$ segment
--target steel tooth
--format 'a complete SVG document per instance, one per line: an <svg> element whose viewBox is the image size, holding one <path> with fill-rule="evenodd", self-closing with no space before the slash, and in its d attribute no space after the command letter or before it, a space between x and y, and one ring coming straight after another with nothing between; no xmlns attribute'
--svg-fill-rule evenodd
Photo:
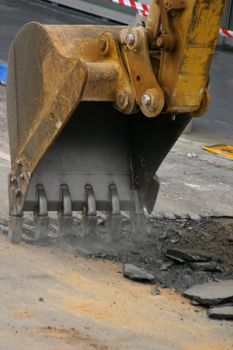
<svg viewBox="0 0 233 350"><path fill-rule="evenodd" d="M131 211L131 231L133 235L133 239L137 241L139 241L143 240L143 235L145 234L146 230L145 217L142 203L139 198L138 196L138 192L135 190L132 191L133 199L133 207Z"/></svg>
<svg viewBox="0 0 233 350"><path fill-rule="evenodd" d="M86 198L86 206L83 214L83 222L84 232L85 236L95 237L97 234L97 223L96 206L96 202L94 192L92 185L88 184L85 186Z"/></svg>
<svg viewBox="0 0 233 350"><path fill-rule="evenodd" d="M9 228L8 235L9 239L11 242L16 244L20 242L22 236L23 222L23 216L10 216L9 219Z"/></svg>
<svg viewBox="0 0 233 350"><path fill-rule="evenodd" d="M44 188L44 186L40 184L39 183L36 187L36 196L37 206L34 212L35 222L35 239L38 240L43 238L47 236L49 231L49 227L48 208L48 204L46 194Z"/></svg>
<svg viewBox="0 0 233 350"><path fill-rule="evenodd" d="M109 193L110 209L108 217L108 232L111 239L112 240L116 240L120 238L121 232L121 218L120 205L120 201L116 185L114 184L110 184L109 187Z"/></svg>
<svg viewBox="0 0 233 350"><path fill-rule="evenodd" d="M61 207L59 211L58 216L59 234L62 235L72 234L73 228L72 206L72 202L70 193L68 185L64 184L61 184L60 187L59 197L61 205Z"/></svg>
<svg viewBox="0 0 233 350"><path fill-rule="evenodd" d="M86 195L87 211L87 215L92 216L96 216L96 202L94 192L92 185L88 184L85 187Z"/></svg>

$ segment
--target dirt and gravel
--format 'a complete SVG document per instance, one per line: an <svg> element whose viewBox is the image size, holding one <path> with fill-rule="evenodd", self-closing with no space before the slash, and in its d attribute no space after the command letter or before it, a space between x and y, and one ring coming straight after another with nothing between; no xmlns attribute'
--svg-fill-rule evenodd
<svg viewBox="0 0 233 350"><path fill-rule="evenodd" d="M27 243L36 245L47 246L55 246L67 251L71 252L75 255L81 255L95 259L101 259L119 262L126 264L132 264L147 271L154 276L154 282L162 287L169 287L181 292L197 283L201 283L225 279L233 278L233 218L204 218L200 220L182 219L147 219L145 230L136 240L129 230L129 221L125 219L123 225L122 236L117 240L110 240L106 233L106 223L102 216L99 219L98 233L96 237L82 236L82 227L80 221L75 222L76 229L72 235L60 236L58 232L55 219L51 219L50 224L49 236L40 241L33 241L34 230L32 218L27 218L23 238ZM173 250L192 255L181 260L174 258L168 252ZM7 234L8 228L7 220L0 220L0 228ZM200 258L195 258L194 254Z"/></svg>
<svg viewBox="0 0 233 350"><path fill-rule="evenodd" d="M209 319L206 314L206 310L201 307L190 305L189 301L170 288L160 289L160 294L152 292L153 285L135 282L123 277L122 272L122 264L93 258L83 258L79 256L52 246L29 245L23 242L17 246L10 244L5 235L0 235L0 330L1 348L8 350L94 350L155 350L232 350L233 323L228 321L218 321Z"/></svg>

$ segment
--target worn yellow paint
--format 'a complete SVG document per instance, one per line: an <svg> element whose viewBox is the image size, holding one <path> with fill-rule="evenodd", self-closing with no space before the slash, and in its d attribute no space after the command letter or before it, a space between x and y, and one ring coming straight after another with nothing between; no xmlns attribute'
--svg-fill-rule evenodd
<svg viewBox="0 0 233 350"><path fill-rule="evenodd" d="M193 112L198 110L201 104L205 91L207 88L209 77L209 71L218 35L218 29L220 25L221 17L225 0L190 0L185 2L185 9L181 11L172 19L172 23L176 41L176 48L173 52L163 51L160 64L159 81L160 85L165 88L169 96L167 110L171 112L179 113L186 112Z"/></svg>

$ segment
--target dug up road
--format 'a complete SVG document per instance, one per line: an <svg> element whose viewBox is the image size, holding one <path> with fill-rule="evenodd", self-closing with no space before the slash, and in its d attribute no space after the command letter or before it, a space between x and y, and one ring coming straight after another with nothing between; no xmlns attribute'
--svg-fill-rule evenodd
<svg viewBox="0 0 233 350"><path fill-rule="evenodd" d="M207 318L205 310L194 306L171 289L162 289L161 294L153 296L150 291L152 286L137 283L123 278L121 264L79 257L56 248L33 246L23 243L18 246L11 245L5 236L0 235L0 331L1 349L12 350L59 350L96 349L100 350L115 349L197 350L231 350L233 343L233 324L225 321L214 321Z"/></svg>

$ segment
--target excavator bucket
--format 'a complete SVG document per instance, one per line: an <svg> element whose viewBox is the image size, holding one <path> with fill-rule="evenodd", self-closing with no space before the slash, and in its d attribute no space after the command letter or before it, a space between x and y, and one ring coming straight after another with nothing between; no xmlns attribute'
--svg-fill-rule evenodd
<svg viewBox="0 0 233 350"><path fill-rule="evenodd" d="M175 79L184 68L191 69L186 62L182 62L182 55L185 50L197 60L194 48L190 49L190 26L194 23L198 27L196 20L192 18L193 8L199 9L200 1L192 1L185 7L178 8L181 22L187 33L179 44L180 50L175 51L172 58L170 50L162 52L158 44L151 54L147 45L155 46L148 37L149 28L138 27L132 28L112 26L44 25L36 23L29 23L20 30L11 46L9 55L8 90L8 120L11 162L11 172L9 176L10 226L9 235L12 242L20 242L22 232L24 211L34 212L36 230L35 237L40 238L48 233L48 220L50 211L58 213L59 230L63 234L77 232L82 226L82 232L94 238L97 232L97 211L106 212L108 217L107 224L109 235L114 239L119 238L121 230L121 211L131 212L132 230L139 232L142 228L144 207L150 214L154 207L159 187L156 171L168 152L190 120L191 116L203 109L206 102L206 88L208 77L209 65L203 65L204 58L209 62L210 56L213 53L222 6L221 1L215 0L207 11L203 1L203 10L207 15L211 10L216 17L208 37L203 42L202 64L195 71L195 82L190 85L188 93L183 80ZM164 61L169 67L172 60L174 76L169 76L170 81L166 82L164 70ZM73 212L82 212L82 224L74 227L73 220ZM197 16L202 16L204 12L198 11ZM177 88L178 97L172 92ZM187 80L192 79L187 71ZM179 25L174 23L173 30ZM201 35L196 39L201 41Z"/></svg>

